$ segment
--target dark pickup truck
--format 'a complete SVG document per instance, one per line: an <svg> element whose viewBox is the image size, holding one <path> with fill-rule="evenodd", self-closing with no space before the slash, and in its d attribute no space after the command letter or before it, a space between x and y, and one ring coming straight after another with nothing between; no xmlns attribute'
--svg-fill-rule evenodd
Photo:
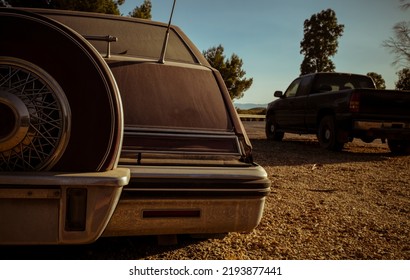
<svg viewBox="0 0 410 280"><path fill-rule="evenodd" d="M355 138L359 138L368 144L376 139L381 139L383 143L387 141L390 151L397 154L410 154L410 91L377 90L372 79L364 75L340 73L315 73L298 77L293 81L285 92L275 91L274 96L279 98L268 105L266 117L266 135L269 140L282 141L285 132L304 134L316 134L320 144L324 148L331 150L341 150L345 144Z"/></svg>

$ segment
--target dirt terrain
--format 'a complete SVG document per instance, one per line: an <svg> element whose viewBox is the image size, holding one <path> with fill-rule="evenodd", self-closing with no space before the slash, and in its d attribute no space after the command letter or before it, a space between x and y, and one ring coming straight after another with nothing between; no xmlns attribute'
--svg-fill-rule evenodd
<svg viewBox="0 0 410 280"><path fill-rule="evenodd" d="M265 168L272 182L272 190L266 202L266 208L261 222L255 230L249 233L231 233L227 235L209 239L195 239L185 236L178 236L178 245L158 246L155 237L103 238L93 244L82 246L66 246L2 247L0 253L2 259L181 259L410 259L410 156L393 156L389 151L386 144L380 142L369 144L357 141L348 144L342 152L337 153L321 150L315 137L286 134L283 142L277 143L268 142L264 137L263 122L244 122L253 145L255 161Z"/></svg>

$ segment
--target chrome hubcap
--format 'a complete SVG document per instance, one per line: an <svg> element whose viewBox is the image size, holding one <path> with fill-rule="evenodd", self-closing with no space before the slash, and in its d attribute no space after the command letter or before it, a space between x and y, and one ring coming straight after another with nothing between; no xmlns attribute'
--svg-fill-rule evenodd
<svg viewBox="0 0 410 280"><path fill-rule="evenodd" d="M56 81L47 73L37 66L26 61L14 58L0 57L0 171L17 171L46 170L51 168L63 154L69 139L71 115L68 102L63 91Z"/></svg>
<svg viewBox="0 0 410 280"><path fill-rule="evenodd" d="M10 150L23 140L26 136L29 129L30 121L30 116L27 108L21 99L14 95L4 91L3 90L0 94L0 152L4 152Z"/></svg>

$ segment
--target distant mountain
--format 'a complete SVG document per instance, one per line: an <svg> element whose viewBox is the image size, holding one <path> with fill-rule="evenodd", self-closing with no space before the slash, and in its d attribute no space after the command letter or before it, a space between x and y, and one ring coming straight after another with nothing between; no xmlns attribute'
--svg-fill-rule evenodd
<svg viewBox="0 0 410 280"><path fill-rule="evenodd" d="M262 104L246 103L234 103L235 108L238 108L243 110L247 110L255 108L266 108L267 106L267 104Z"/></svg>

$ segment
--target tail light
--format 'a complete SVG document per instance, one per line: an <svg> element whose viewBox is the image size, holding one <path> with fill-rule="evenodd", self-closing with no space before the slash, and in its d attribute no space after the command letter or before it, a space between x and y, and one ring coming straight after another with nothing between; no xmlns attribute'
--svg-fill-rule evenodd
<svg viewBox="0 0 410 280"><path fill-rule="evenodd" d="M84 231L86 227L87 202L87 189L83 188L68 188L67 191L67 204L66 213L65 230L70 231Z"/></svg>
<svg viewBox="0 0 410 280"><path fill-rule="evenodd" d="M351 96L349 106L350 112L357 113L360 111L360 93L356 92L353 92Z"/></svg>

